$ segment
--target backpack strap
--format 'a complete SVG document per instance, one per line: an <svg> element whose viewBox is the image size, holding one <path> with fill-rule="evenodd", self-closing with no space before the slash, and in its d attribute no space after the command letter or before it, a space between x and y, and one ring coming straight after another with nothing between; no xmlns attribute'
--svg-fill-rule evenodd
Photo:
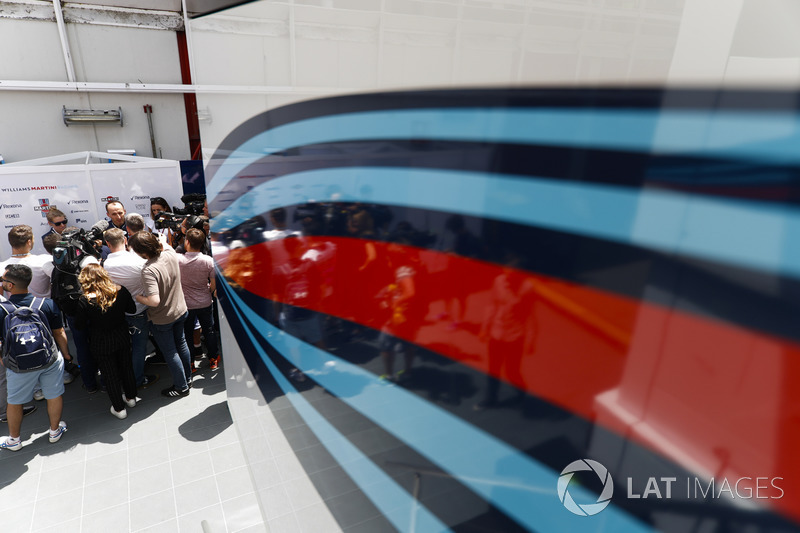
<svg viewBox="0 0 800 533"><path fill-rule="evenodd" d="M17 308L17 307L14 303L9 300L5 300L5 301L0 302L0 308L2 308L5 313L6 316L10 316Z"/></svg>
<svg viewBox="0 0 800 533"><path fill-rule="evenodd" d="M33 297L30 307L40 311L44 303L44 298L41 298ZM38 299L39 301L38 306L34 307L37 301Z"/></svg>

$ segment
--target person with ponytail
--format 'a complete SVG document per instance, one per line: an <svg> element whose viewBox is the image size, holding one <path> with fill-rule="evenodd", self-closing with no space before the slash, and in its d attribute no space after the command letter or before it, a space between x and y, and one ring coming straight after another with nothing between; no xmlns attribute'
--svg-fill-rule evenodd
<svg viewBox="0 0 800 533"><path fill-rule="evenodd" d="M78 277L83 293L79 301L76 317L76 327L83 329L88 333L89 352L103 375L108 395L112 403L111 413L121 420L127 417L126 407L136 406L137 387L132 363L130 334L125 314L135 312L135 304L127 289L115 284L103 267L98 264L88 264L81 271Z"/></svg>

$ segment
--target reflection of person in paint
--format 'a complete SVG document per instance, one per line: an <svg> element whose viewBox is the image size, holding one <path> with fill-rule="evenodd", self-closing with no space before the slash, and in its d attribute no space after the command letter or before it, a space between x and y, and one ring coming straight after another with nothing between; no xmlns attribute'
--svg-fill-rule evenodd
<svg viewBox="0 0 800 533"><path fill-rule="evenodd" d="M521 368L523 354L532 352L537 332L534 311L535 290L532 280L518 269L522 262L518 255L509 251L506 255L506 268L493 282L490 299L479 334L480 342L487 343L488 363L488 377L484 399L474 406L478 409L497 406L500 380L509 381L519 387L524 383ZM525 396L523 390L518 390L515 399L520 400Z"/></svg>
<svg viewBox="0 0 800 533"><path fill-rule="evenodd" d="M281 240L287 259L276 266L273 272L274 287L277 292L273 299L280 326L288 334L324 350L323 326L320 316L313 311L319 307L323 291L323 283L319 268L310 249L302 237L291 235ZM291 376L298 381L304 381L302 370L292 369ZM293 355L296 363L302 363L302 354L296 351ZM302 364L297 365L302 368Z"/></svg>
<svg viewBox="0 0 800 533"><path fill-rule="evenodd" d="M382 308L388 309L390 315L383 327L378 341L385 372L380 378L392 381L409 378L415 354L415 346L404 340L413 338L420 323L420 315L415 308L416 285L415 280L419 268L406 253L406 247L412 244L412 228L407 231L396 231L389 238L392 243L387 248L387 257L390 269L394 275L394 279L378 293ZM394 374L395 353L404 352L404 370Z"/></svg>

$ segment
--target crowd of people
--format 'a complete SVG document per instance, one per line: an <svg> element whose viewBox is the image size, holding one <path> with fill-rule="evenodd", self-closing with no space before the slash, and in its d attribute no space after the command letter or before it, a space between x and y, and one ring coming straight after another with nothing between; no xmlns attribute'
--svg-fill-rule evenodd
<svg viewBox="0 0 800 533"><path fill-rule="evenodd" d="M0 271L3 293L0 297L0 345L3 366L0 370L0 422L8 422L8 435L0 438L0 448L16 451L22 448L20 433L23 417L37 410L33 400L46 400L50 425L49 442L56 443L68 428L62 417L64 387L79 376L88 395L104 389L111 403L110 413L121 420L138 401L138 390L152 386L160 376L146 373L146 363L166 364L173 382L160 393L169 399L189 396L194 371L203 354L203 339L210 370L218 369L220 352L214 317L215 278L208 237L207 207L202 214L172 218L168 224L151 224L159 213L170 211L165 198L152 197L150 225L140 214L128 213L119 200L106 203L106 218L93 225L93 239L87 241L81 228L69 227L66 215L54 206L46 215L50 230L40 238L48 254L33 254L34 238L32 227L18 224L7 233L12 255L0 264ZM156 351L148 353L149 341ZM70 337L75 354L70 352Z"/></svg>

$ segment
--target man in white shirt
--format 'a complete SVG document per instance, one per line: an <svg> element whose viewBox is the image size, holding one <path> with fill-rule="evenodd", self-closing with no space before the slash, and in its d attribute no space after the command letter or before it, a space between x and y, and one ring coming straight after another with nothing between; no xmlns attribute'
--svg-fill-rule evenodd
<svg viewBox="0 0 800 533"><path fill-rule="evenodd" d="M142 269L146 261L135 253L126 251L126 240L123 230L116 228L105 230L103 235L110 251L103 265L113 281L127 289L134 298L143 293ZM136 302L136 310L134 314L125 316L131 332L133 366L138 388L145 388L156 381L159 376L154 374L144 375L144 368L149 330L149 323L146 312L147 306Z"/></svg>
<svg viewBox="0 0 800 533"><path fill-rule="evenodd" d="M31 268L33 275L28 291L36 297L50 298L50 277L44 269L45 265L52 261L52 256L44 254L30 254L34 244L33 237L33 229L27 225L16 225L8 232L8 240L12 250L12 257L0 263L0 271L4 271L9 264L23 264Z"/></svg>

